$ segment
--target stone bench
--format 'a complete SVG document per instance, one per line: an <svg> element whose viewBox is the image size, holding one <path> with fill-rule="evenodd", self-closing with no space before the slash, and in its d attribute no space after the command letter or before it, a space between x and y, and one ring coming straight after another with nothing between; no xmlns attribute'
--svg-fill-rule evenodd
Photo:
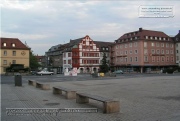
<svg viewBox="0 0 180 121"><path fill-rule="evenodd" d="M67 99L75 99L76 97L76 91L71 90L63 87L57 86L59 87L53 87L53 94L62 94L62 92L63 90L66 94L65 95Z"/></svg>
<svg viewBox="0 0 180 121"><path fill-rule="evenodd" d="M110 113L119 112L120 110L120 105L119 101L118 101L111 99L106 98L95 95L88 94L84 93L76 93L76 103L89 103L89 98L95 100L102 102L103 102L103 113Z"/></svg>
<svg viewBox="0 0 180 121"><path fill-rule="evenodd" d="M38 82L36 82L36 88L41 88L43 90L49 90L50 88L50 84Z"/></svg>
<svg viewBox="0 0 180 121"><path fill-rule="evenodd" d="M28 80L28 84L34 86L36 86L36 81L34 80Z"/></svg>

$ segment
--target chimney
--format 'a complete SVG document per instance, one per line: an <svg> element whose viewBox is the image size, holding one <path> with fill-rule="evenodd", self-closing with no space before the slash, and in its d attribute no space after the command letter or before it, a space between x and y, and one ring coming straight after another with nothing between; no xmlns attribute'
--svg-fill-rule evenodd
<svg viewBox="0 0 180 121"><path fill-rule="evenodd" d="M139 32L142 32L142 28L139 28Z"/></svg>

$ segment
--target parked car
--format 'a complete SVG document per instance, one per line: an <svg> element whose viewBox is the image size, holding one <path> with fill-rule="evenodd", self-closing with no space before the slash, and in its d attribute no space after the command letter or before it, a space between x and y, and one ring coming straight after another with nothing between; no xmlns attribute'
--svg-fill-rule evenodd
<svg viewBox="0 0 180 121"><path fill-rule="evenodd" d="M37 71L31 71L31 72L32 75L36 75L37 73Z"/></svg>
<svg viewBox="0 0 180 121"><path fill-rule="evenodd" d="M55 73L53 72L45 71L41 71L36 73L39 75L53 75Z"/></svg>
<svg viewBox="0 0 180 121"><path fill-rule="evenodd" d="M123 74L123 71L121 70L117 70L112 73L119 74Z"/></svg>

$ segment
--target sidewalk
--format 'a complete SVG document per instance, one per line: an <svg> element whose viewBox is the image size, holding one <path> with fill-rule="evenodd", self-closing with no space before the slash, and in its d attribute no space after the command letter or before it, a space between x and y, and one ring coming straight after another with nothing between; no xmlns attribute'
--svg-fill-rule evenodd
<svg viewBox="0 0 180 121"><path fill-rule="evenodd" d="M22 87L16 87L13 85L1 84L1 91L2 121L96 121L145 121L159 121L176 120L180 120L180 91L179 84L180 86L180 81L178 76L167 76L165 77L161 76L156 77L147 77L122 79L100 80L81 81L67 82L49 82L51 85L51 87L56 86L61 86L73 89L79 92L85 92L111 98L117 98L120 102L120 112L111 114L102 114L102 104L103 103L91 100L89 104L77 104L75 100L68 100L63 96L53 95L51 90L46 91L38 89L25 83ZM57 115L37 115L11 116L6 115L6 108L57 108L61 109L66 108L98 108L98 113L57 113Z"/></svg>

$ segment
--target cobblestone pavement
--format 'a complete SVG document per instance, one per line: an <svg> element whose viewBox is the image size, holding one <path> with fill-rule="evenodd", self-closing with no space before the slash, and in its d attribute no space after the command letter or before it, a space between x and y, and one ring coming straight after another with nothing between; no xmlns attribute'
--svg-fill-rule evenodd
<svg viewBox="0 0 180 121"><path fill-rule="evenodd" d="M104 114L102 112L102 103L97 101L91 100L89 104L77 104L75 99L71 100L67 100L64 96L54 95L52 93L52 89L47 91L41 90L27 84L27 80L22 87L16 87L12 84L1 84L1 120L4 121L180 121L180 76L156 76L158 77L152 77L128 78L118 79L79 81L55 82L47 82L52 86L61 86L75 90L79 92L86 92L92 94L99 95L105 97L114 98L120 101L120 113ZM98 108L98 113L57 113L57 115L52 115L48 114L44 115L36 114L28 115L8 116L6 107L7 108L57 108L61 109L66 108Z"/></svg>

